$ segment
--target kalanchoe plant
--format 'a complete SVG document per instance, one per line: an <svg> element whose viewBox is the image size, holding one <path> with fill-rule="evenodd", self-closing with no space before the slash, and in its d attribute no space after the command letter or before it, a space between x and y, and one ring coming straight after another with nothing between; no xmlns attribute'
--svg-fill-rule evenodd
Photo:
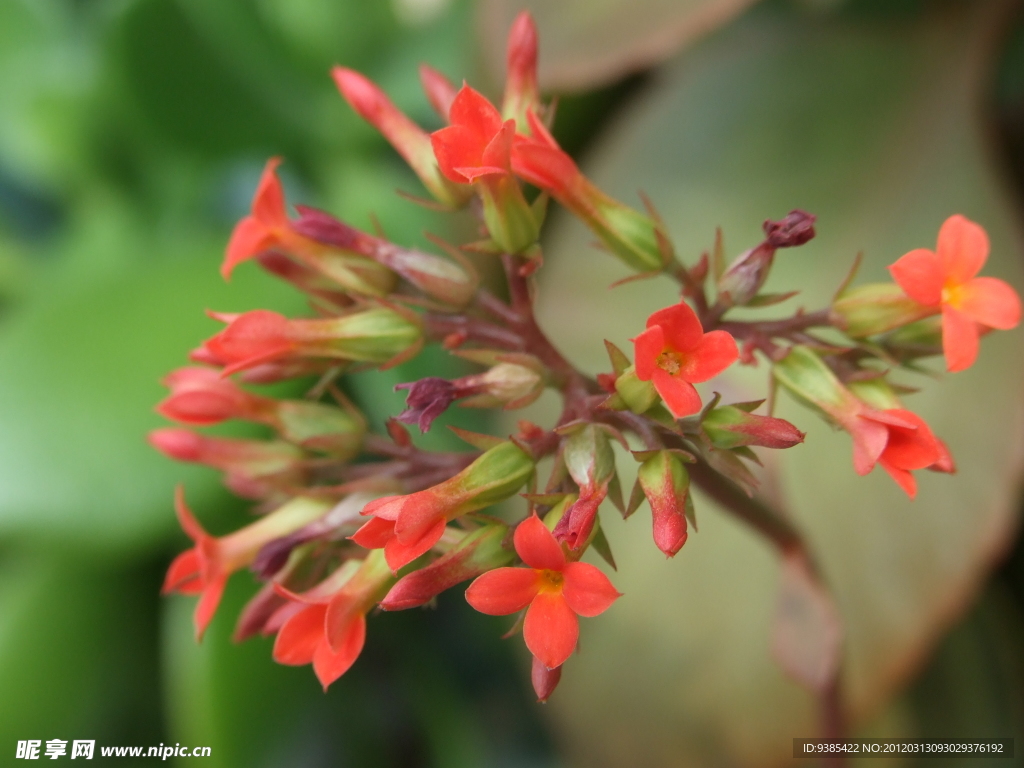
<svg viewBox="0 0 1024 768"><path fill-rule="evenodd" d="M765 238L727 265L720 245L691 264L682 263L657 212L635 210L607 195L585 177L548 131L553 112L537 95L535 27L525 13L513 25L508 48L509 77L500 109L467 85L458 90L434 69L420 70L427 97L449 125L429 135L401 113L379 88L357 73L337 67L332 74L345 100L392 143L440 207L475 214L481 237L438 256L358 231L324 212L298 205L290 216L272 158L259 184L250 214L236 226L221 269L225 277L250 260L309 295L317 317L291 319L259 308L239 315L214 314L226 327L191 354L194 363L167 376L170 394L157 408L167 418L196 427L239 418L271 427L274 440L229 440L178 428L156 430L152 445L174 458L217 467L235 493L257 500L260 520L223 538L207 534L177 494L177 517L195 545L173 561L164 591L197 594L196 633L203 635L230 574L248 566L265 584L240 617L235 638L275 634L274 659L283 664L310 664L325 688L354 664L364 643L368 612L414 608L473 578L465 599L487 614L517 614L533 663L530 677L540 701L550 697L577 645L581 617L601 615L621 596L601 569L580 560L590 548L615 567L599 515L609 501L628 518L646 501L652 512L653 548L678 557L695 529L694 486L762 534L821 587L820 575L798 529L755 497L757 449L788 449L804 441L804 432L753 402L726 403L701 385L735 364L768 364L774 384L851 436L854 471L864 475L879 465L913 498L919 469L954 472L950 451L921 418L901 404L895 373L943 353L951 373L974 363L981 335L1018 324L1022 307L1015 291L999 279L977 276L989 251L985 231L959 215L941 226L937 250L913 250L892 264L893 283L841 288L829 307L768 320L733 319L733 308L765 308L793 295L762 293L778 250L802 245L814 237L815 216L799 210L764 225ZM636 277L661 276L680 285L680 302L651 312L645 327L631 329L634 357L606 341L611 368L592 376L574 367L552 344L534 318L532 281L543 260L538 236L550 197L577 216ZM401 363L434 342L480 368L454 381L435 376L398 385L407 392L407 408L388 422L386 435L368 433L366 421L333 384L340 374ZM530 404L548 387L562 396L559 420L541 427L521 420L516 434L491 436L456 430L475 450L449 453L420 450L399 421L425 431L452 404L511 410ZM320 377L307 399L283 400L251 392L241 385L310 376ZM481 285L463 249L502 262L507 300ZM624 499L613 444L633 449L639 479ZM838 723L836 664L831 681L817 687L833 724ZM525 499L517 516L497 519L487 509L519 494ZM554 467L537 488L538 461L551 456Z"/></svg>

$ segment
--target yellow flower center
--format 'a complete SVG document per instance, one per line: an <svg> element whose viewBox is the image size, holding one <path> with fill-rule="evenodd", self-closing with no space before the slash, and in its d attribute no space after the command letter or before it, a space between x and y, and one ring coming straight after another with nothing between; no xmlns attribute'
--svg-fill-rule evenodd
<svg viewBox="0 0 1024 768"><path fill-rule="evenodd" d="M548 569L545 569L538 572L542 583L540 587L541 591L560 591L564 581L564 576L562 572Z"/></svg>
<svg viewBox="0 0 1024 768"><path fill-rule="evenodd" d="M943 288L941 294L941 303L949 305L957 309L961 301L962 289L962 285L951 283L947 283Z"/></svg>
<svg viewBox="0 0 1024 768"><path fill-rule="evenodd" d="M678 374L682 366L682 357L678 352L666 350L658 355L657 360L657 366L671 375Z"/></svg>

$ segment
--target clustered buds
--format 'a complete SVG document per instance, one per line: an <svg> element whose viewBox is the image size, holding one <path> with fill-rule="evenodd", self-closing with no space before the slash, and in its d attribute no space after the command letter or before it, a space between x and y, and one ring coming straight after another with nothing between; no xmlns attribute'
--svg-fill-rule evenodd
<svg viewBox="0 0 1024 768"><path fill-rule="evenodd" d="M231 574L247 567L264 583L239 617L234 638L275 635L273 659L285 665L310 665L325 689L355 663L365 643L369 612L413 609L472 579L464 597L480 613L518 614L537 698L547 701L579 643L580 617L598 617L621 596L601 569L580 560L591 548L614 568L613 552L600 520L607 501L629 519L646 500L651 511L653 550L677 558L696 527L692 486L753 494L758 486L759 451L795 448L805 433L758 402L726 402L706 384L734 364L770 364L773 382L852 437L854 471L863 475L880 465L911 498L917 493L917 470L955 471L947 446L896 395L909 391L891 375L942 353L950 371L964 370L976 359L981 335L1018 324L1022 307L1015 291L999 279L977 276L989 252L984 229L957 215L942 225L936 251L913 250L891 265L894 283L842 288L828 309L764 321L732 319L731 309L769 307L795 294L762 294L778 249L802 246L814 237L815 216L799 210L764 224L764 240L726 264L721 240L690 268L678 260L664 225L651 207L638 211L602 192L557 144L537 81L537 29L525 12L515 20L508 43L507 79L500 109L479 92L424 66L419 73L428 101L447 124L430 135L402 113L376 85L354 71L336 66L332 74L343 97L405 160L440 207L475 215L480 237L436 255L357 230L326 212L298 204L290 213L273 158L265 166L249 214L234 228L221 269L224 278L251 262L307 295L316 315L294 319L261 308L239 314L209 313L225 326L191 353L192 365L170 372L158 413L184 426L153 430L151 445L174 459L218 468L231 491L255 502L256 522L222 537L208 535L177 492L176 515L193 545L170 564L163 591L197 595L195 634L204 635ZM661 275L679 283L680 302L652 310L644 328L633 327L633 357L606 341L612 370L592 378L569 363L542 331L533 312L533 275L543 264L538 235L551 198L585 223L608 251L641 276ZM345 396L341 376L396 366L416 356L428 344L438 344L473 370L455 379L434 375L400 384L407 406L387 421L386 434L373 434L358 407ZM516 434L491 436L451 428L474 449L457 453L419 449L402 422L426 431L452 405L513 411L534 402L549 388L562 396L562 412L548 427L520 420ZM509 300L481 287L466 251L501 261ZM197 430L236 419L273 432L259 439L212 436ZM623 498L614 445L638 474L628 500ZM291 380L287 399L253 387Z"/></svg>

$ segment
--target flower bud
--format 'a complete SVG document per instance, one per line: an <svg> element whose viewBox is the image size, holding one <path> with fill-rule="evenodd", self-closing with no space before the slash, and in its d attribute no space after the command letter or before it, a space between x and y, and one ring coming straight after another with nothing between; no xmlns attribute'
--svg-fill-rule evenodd
<svg viewBox="0 0 1024 768"><path fill-rule="evenodd" d="M465 203L471 193L470 188L451 183L441 175L434 156L429 135L402 113L378 87L362 75L350 69L336 66L332 70L332 75L341 94L355 111L365 120L376 128L405 160L437 201L451 208L457 208Z"/></svg>
<svg viewBox="0 0 1024 768"><path fill-rule="evenodd" d="M875 283L857 287L846 291L834 301L831 310L831 317L834 323L848 335L854 338L861 338L886 332L909 324L935 314L936 308L923 305L908 297L896 283Z"/></svg>
<svg viewBox="0 0 1024 768"><path fill-rule="evenodd" d="M757 446L780 449L789 448L803 442L805 435L789 422L783 419L753 414L739 407L727 405L714 408L705 417L702 422L702 427L714 446L720 449L729 449L741 446Z"/></svg>
<svg viewBox="0 0 1024 768"><path fill-rule="evenodd" d="M438 377L428 377L414 382L395 385L395 390L408 390L405 409L395 419L407 424L418 424L422 434L429 431L432 422L447 409L457 396L457 388L451 381Z"/></svg>
<svg viewBox="0 0 1024 768"><path fill-rule="evenodd" d="M239 495L248 498L262 498L271 494L275 488L300 485L305 481L304 453L290 444L278 441L243 440L209 437L184 429L165 428L152 431L148 440L154 447L175 460L208 465L224 472L226 485Z"/></svg>
<svg viewBox="0 0 1024 768"><path fill-rule="evenodd" d="M580 488L579 498L567 509L553 531L556 538L568 545L570 549L579 549L587 542L594 528L599 507L607 495L609 486L615 474L614 455L606 432L595 424L588 424L566 438L563 450L563 460L570 475Z"/></svg>
<svg viewBox="0 0 1024 768"><path fill-rule="evenodd" d="M766 237L762 243L738 257L718 280L719 298L730 306L743 306L757 295L769 275L776 250L780 248L800 246L813 238L815 216L796 209L782 220L777 222L766 220L763 227Z"/></svg>
<svg viewBox="0 0 1024 768"><path fill-rule="evenodd" d="M538 46L536 26L530 12L522 11L514 21L509 34L507 46L507 62L506 83L502 108L502 116L506 119L515 119L518 132L528 134L530 129L527 119L527 111L540 112L539 92L537 82L537 52Z"/></svg>
<svg viewBox="0 0 1024 768"><path fill-rule="evenodd" d="M428 65L421 64L419 70L421 85L432 107L443 120L448 120L451 105L457 93L457 89L448 78Z"/></svg>
<svg viewBox="0 0 1024 768"><path fill-rule="evenodd" d="M321 211L300 205L301 216L295 223L295 229L319 241L334 247L343 255L371 260L381 267L398 274L429 297L453 306L462 307L471 301L478 287L478 277L465 266L426 252L404 248L356 229ZM332 264L324 264L321 268L328 269Z"/></svg>
<svg viewBox="0 0 1024 768"><path fill-rule="evenodd" d="M659 400L657 392L652 381L641 381L636 374L635 366L631 365L615 380L615 390L632 413L640 414L644 413Z"/></svg>
<svg viewBox="0 0 1024 768"><path fill-rule="evenodd" d="M844 415L856 409L857 399L845 388L832 371L813 351L803 346L794 346L787 355L773 365L773 375L778 382L798 400L838 422Z"/></svg>
<svg viewBox="0 0 1024 768"><path fill-rule="evenodd" d="M213 315L228 324L224 330L207 341L204 346L214 358L222 362L226 375L269 362L289 362L306 358L327 358L335 360L377 363L387 363L412 352L422 343L422 330L413 316L385 307L375 307L332 318L316 319L288 319L277 313L265 310L257 310L237 315Z"/></svg>
<svg viewBox="0 0 1024 768"><path fill-rule="evenodd" d="M454 353L460 357L490 367L486 372L459 378L455 382L460 393L458 397L468 397L463 406L486 408L502 407L509 409L524 407L535 401L543 392L548 382L547 370L538 358L528 354L503 352L490 350L473 350Z"/></svg>
<svg viewBox="0 0 1024 768"><path fill-rule="evenodd" d="M669 451L659 451L642 463L638 471L638 481L651 507L654 539L656 546L669 557L673 557L687 541L686 508L689 490L689 477L681 459Z"/></svg>
<svg viewBox="0 0 1024 768"><path fill-rule="evenodd" d="M450 550L432 563L403 577L394 585L380 605L386 610L400 610L423 605L448 588L495 568L507 565L514 559L514 550L503 548L502 543L508 534L508 527L502 524L494 524L481 527L467 535Z"/></svg>
<svg viewBox="0 0 1024 768"><path fill-rule="evenodd" d="M265 422L276 428L284 439L309 450L325 453L344 460L354 457L361 449L366 430L366 422L356 414L328 404L301 400L275 401L275 409Z"/></svg>
<svg viewBox="0 0 1024 768"><path fill-rule="evenodd" d="M546 702L554 691L560 680L562 672L562 665L549 670L542 661L533 656L531 672L531 681L539 703Z"/></svg>
<svg viewBox="0 0 1024 768"><path fill-rule="evenodd" d="M665 263L659 239L657 224L652 219L606 195L584 176L570 156L564 152L533 112L527 114L532 136L516 136L511 155L512 169L516 175L548 193L585 222L611 252L632 268L641 272L660 271Z"/></svg>

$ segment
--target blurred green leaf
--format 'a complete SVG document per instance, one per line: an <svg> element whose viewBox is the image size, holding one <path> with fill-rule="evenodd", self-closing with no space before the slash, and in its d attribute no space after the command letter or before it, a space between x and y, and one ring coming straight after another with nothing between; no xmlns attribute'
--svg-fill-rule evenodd
<svg viewBox="0 0 1024 768"><path fill-rule="evenodd" d="M780 254L768 291L802 288L801 303L812 309L825 304L860 249L867 255L861 280L887 279L885 266L913 247L932 247L943 218L959 210L988 228L994 248L985 272L1023 285L1016 212L990 166L985 132L974 110L989 60L991 36L1005 3L929 3L926 14L845 19L806 15L784 7L764 7L679 59L594 152L593 176L610 192L628 201L642 187L666 219L681 257L690 261L713 244L715 225L723 225L727 249L733 254L761 240L760 222L799 207L819 214L818 238L798 250ZM979 363L969 371L938 381L906 375L904 382L926 387L908 401L949 444L960 468L954 477L921 473L919 499L911 504L881 471L860 479L852 470L849 436L831 431L811 414L783 400L780 414L808 431L806 444L767 458L765 497L784 506L806 532L833 588L846 626L845 691L855 717L875 712L920 667L936 638L963 609L1015 529L1022 458L1022 331L987 336ZM768 765L789 760L790 737L817 733L815 703L771 663L768 631L778 583L778 559L769 546L724 513L700 512L701 529L674 560L666 563L653 548L644 512L624 523L611 513L603 521L621 567L615 585L628 596L583 629L581 655L570 663L552 704L574 760L589 766L705 764ZM595 372L606 369L600 337L625 345L651 311L678 300L669 281L622 286L610 298L604 288L624 274L612 260L588 246L593 236L565 218L553 233L541 297L541 320L574 361ZM737 402L764 395L767 370L738 370L704 387ZM698 512L712 503L698 498Z"/></svg>
<svg viewBox="0 0 1024 768"><path fill-rule="evenodd" d="M23 739L96 739L98 743L158 742L160 730L159 700L151 684L156 677L155 616L152 594L158 583L143 571L117 571L55 551L43 555L6 551L0 569L0 690L4 691L0 711L0 741L6 751Z"/></svg>
<svg viewBox="0 0 1024 768"><path fill-rule="evenodd" d="M480 14L486 52L493 72L503 73L506 39L514 18L522 10L529 10L537 22L541 45L539 76L542 88L549 90L576 91L607 84L669 58L685 45L692 42L733 18L752 4L753 0L586 0L481 0Z"/></svg>
<svg viewBox="0 0 1024 768"><path fill-rule="evenodd" d="M302 306L298 293L253 269L240 270L229 286L217 274L221 244L198 238L164 246L160 257L88 278L88 271L72 262L63 281L53 274L45 292L13 314L0 332L0 506L0 534L25 533L65 540L86 547L129 549L146 545L176 527L170 511L170 493L177 480L202 481L197 502L217 486L214 472L179 465L157 453L146 442L146 432L162 423L152 409L165 392L158 382L170 369L187 363L187 352L220 326L203 314L206 307L235 312L260 307L284 309ZM115 238L107 243L115 252L126 245Z"/></svg>

